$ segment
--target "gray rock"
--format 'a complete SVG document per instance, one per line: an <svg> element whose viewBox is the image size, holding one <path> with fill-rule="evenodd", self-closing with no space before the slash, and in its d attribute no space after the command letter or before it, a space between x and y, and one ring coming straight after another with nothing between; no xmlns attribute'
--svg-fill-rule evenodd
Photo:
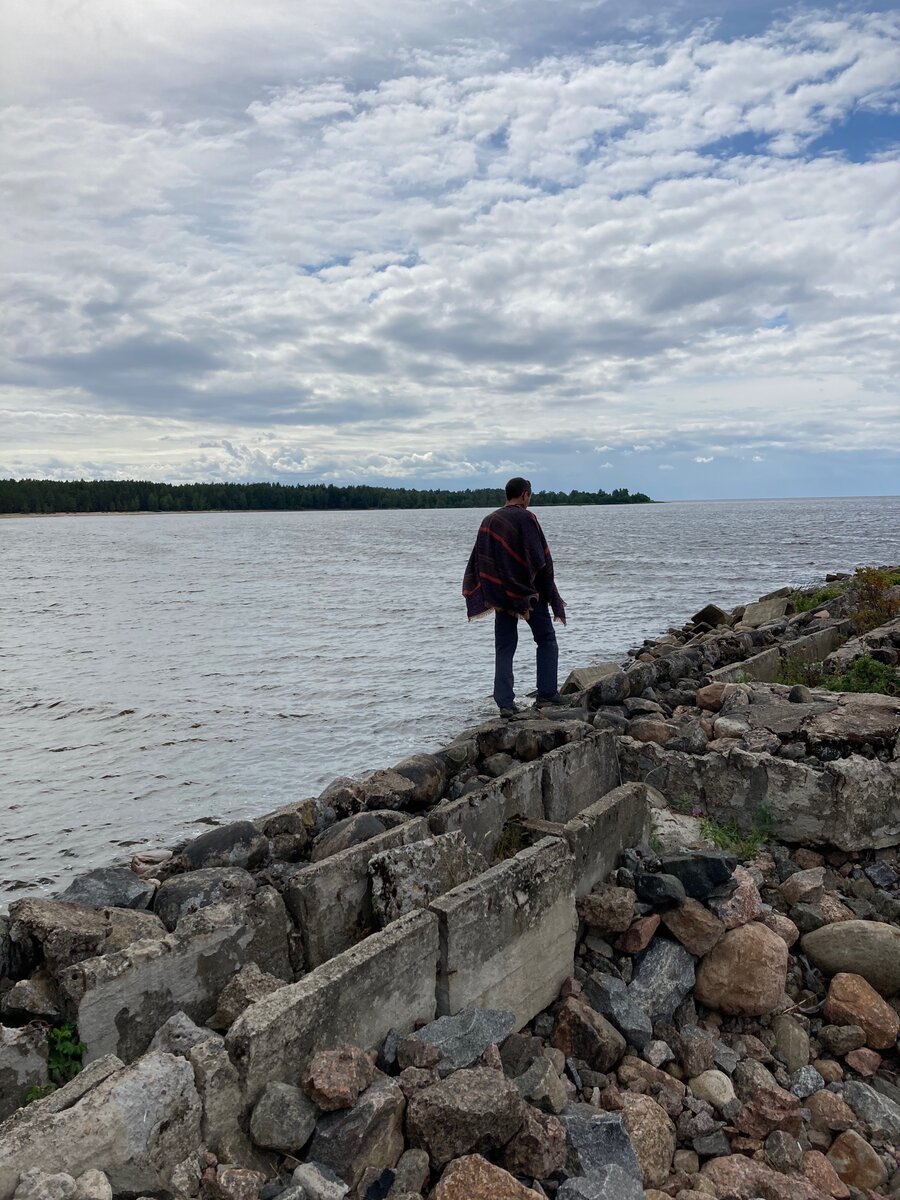
<svg viewBox="0 0 900 1200"><path fill-rule="evenodd" d="M95 1169L91 1169L81 1174L77 1179L74 1200L112 1200L112 1188L104 1172Z"/></svg>
<svg viewBox="0 0 900 1200"><path fill-rule="evenodd" d="M23 1019L43 1019L54 1023L61 1019L60 1005L54 981L46 969L39 969L30 978L18 980L0 1001L0 1012L15 1018L18 1025Z"/></svg>
<svg viewBox="0 0 900 1200"><path fill-rule="evenodd" d="M636 968L631 982L628 987L629 998L654 1022L663 1019L670 1020L676 1009L695 984L694 959L680 944L658 935L636 961Z"/></svg>
<svg viewBox="0 0 900 1200"><path fill-rule="evenodd" d="M572 1173L596 1177L607 1165L615 1165L627 1176L640 1183L642 1178L639 1164L621 1116L617 1113L600 1112L585 1105L571 1105L559 1118L566 1130L569 1146L569 1156L567 1167Z"/></svg>
<svg viewBox="0 0 900 1200"><path fill-rule="evenodd" d="M256 1145L297 1156L314 1132L318 1111L300 1088L285 1083L271 1082L264 1089L253 1110L250 1121L250 1134Z"/></svg>
<svg viewBox="0 0 900 1200"><path fill-rule="evenodd" d="M360 812L335 823L325 830L316 838L311 855L311 862L319 862L341 851L364 842L383 833L389 828L401 822L400 814L393 812Z"/></svg>
<svg viewBox="0 0 900 1200"><path fill-rule="evenodd" d="M390 1194L390 1198L405 1193L420 1193L424 1191L428 1182L430 1171L429 1157L425 1151L418 1149L412 1149L404 1152L394 1170L394 1180Z"/></svg>
<svg viewBox="0 0 900 1200"><path fill-rule="evenodd" d="M584 982L583 998L589 1005L615 1025L631 1045L642 1050L653 1037L652 1021L635 1000L624 983L614 977L592 973Z"/></svg>
<svg viewBox="0 0 900 1200"><path fill-rule="evenodd" d="M488 865L482 855L471 848L461 832L453 831L407 845L386 850L374 855L369 861L368 868L372 883L372 900L374 911L384 925L410 912L427 907L431 901L485 871Z"/></svg>
<svg viewBox="0 0 900 1200"><path fill-rule="evenodd" d="M644 1190L640 1182L616 1164L608 1164L589 1177L576 1177L568 1179L561 1185L556 1194L558 1200L643 1200Z"/></svg>
<svg viewBox="0 0 900 1200"><path fill-rule="evenodd" d="M841 1026L827 1025L820 1029L818 1037L828 1051L838 1057L842 1057L854 1050L862 1048L866 1043L866 1034L860 1026L854 1025Z"/></svg>
<svg viewBox="0 0 900 1200"><path fill-rule="evenodd" d="M811 1066L807 1065L798 1069L791 1075L790 1086L791 1093L801 1099L805 1098L822 1089L825 1085L825 1080L817 1070Z"/></svg>
<svg viewBox="0 0 900 1200"><path fill-rule="evenodd" d="M874 1135L896 1142L900 1137L900 1104L861 1081L851 1080L844 1085L843 1098L860 1120L864 1121L871 1129Z"/></svg>
<svg viewBox="0 0 900 1200"><path fill-rule="evenodd" d="M61 895L61 900L94 908L117 907L145 910L153 896L154 886L144 882L129 868L97 868L76 877Z"/></svg>
<svg viewBox="0 0 900 1200"><path fill-rule="evenodd" d="M302 1164L295 1169L292 1178L294 1185L303 1190L298 1197L291 1196L291 1200L343 1200L349 1194L350 1188L328 1165L310 1161ZM282 1198L287 1198L288 1193L281 1193Z"/></svg>
<svg viewBox="0 0 900 1200"><path fill-rule="evenodd" d="M250 962L238 971L225 986L219 997L217 1009L209 1023L215 1030L227 1031L236 1019L252 1004L285 985L285 980L261 970L255 962Z"/></svg>
<svg viewBox="0 0 900 1200"><path fill-rule="evenodd" d="M403 1119L406 1103L402 1092L395 1080L381 1075L362 1095L351 1110L329 1113L319 1119L314 1137L308 1152L311 1160L332 1168L352 1188L356 1187L366 1170L372 1167L382 1169L394 1166L404 1150Z"/></svg>
<svg viewBox="0 0 900 1200"><path fill-rule="evenodd" d="M50 1173L37 1168L32 1168L22 1174L15 1192L14 1200L71 1200L76 1190L76 1181L71 1175L64 1173Z"/></svg>
<svg viewBox="0 0 900 1200"><path fill-rule="evenodd" d="M472 1153L483 1153L503 1148L518 1132L524 1121L525 1105L515 1086L499 1072L488 1068L461 1070L415 1094L410 1100L407 1118L407 1137L412 1147L427 1150L433 1167L440 1168L453 1159Z"/></svg>
<svg viewBox="0 0 900 1200"><path fill-rule="evenodd" d="M603 677L589 688L586 695L586 701L588 710L594 710L601 706L609 704L619 704L628 696L630 689L629 678L620 669Z"/></svg>
<svg viewBox="0 0 900 1200"><path fill-rule="evenodd" d="M564 1111L567 1103L567 1094L565 1086L549 1059L541 1057L534 1061L525 1073L513 1080L515 1085L524 1099L542 1111L556 1115Z"/></svg>
<svg viewBox="0 0 900 1200"><path fill-rule="evenodd" d="M42 954L49 971L54 974L74 963L122 949L137 940L163 934L164 929L159 919L150 913L114 907L99 909L69 902L39 899L23 899L10 905L9 936L14 944L29 947L28 959L35 957L36 948Z"/></svg>
<svg viewBox="0 0 900 1200"><path fill-rule="evenodd" d="M256 890L256 882L250 873L239 867L211 867L188 872L174 876L162 883L154 899L153 909L168 931L174 930L180 918L205 906L240 897L253 895Z"/></svg>
<svg viewBox="0 0 900 1200"><path fill-rule="evenodd" d="M718 1129L708 1134L695 1136L691 1141L692 1148L700 1157L705 1158L723 1157L731 1154L731 1147L728 1138L722 1130Z"/></svg>
<svg viewBox="0 0 900 1200"><path fill-rule="evenodd" d="M765 1160L767 1164L775 1170L785 1174L798 1173L803 1167L803 1151L796 1137L782 1130L775 1130L766 1137L764 1145Z"/></svg>
<svg viewBox="0 0 900 1200"><path fill-rule="evenodd" d="M163 1023L150 1041L149 1050L186 1057L193 1047L215 1035L208 1029L199 1027L183 1010L174 1014Z"/></svg>
<svg viewBox="0 0 900 1200"><path fill-rule="evenodd" d="M759 1090L776 1090L779 1086L774 1076L763 1064L751 1059L747 1059L740 1062L733 1073L733 1081L738 1097L745 1102L749 1101Z"/></svg>
<svg viewBox="0 0 900 1200"><path fill-rule="evenodd" d="M717 889L729 882L738 861L733 857L719 852L696 851L680 853L666 854L661 857L661 870L679 879L689 897L703 901Z"/></svg>
<svg viewBox="0 0 900 1200"><path fill-rule="evenodd" d="M635 879L635 890L639 900L652 906L671 905L680 904L686 897L685 888L679 879L672 874L647 872L637 872Z"/></svg>
<svg viewBox="0 0 900 1200"><path fill-rule="evenodd" d="M252 1167L252 1150L239 1122L244 1106L240 1077L224 1046L224 1039L219 1035L207 1032L210 1036L188 1048L187 1057L193 1069L195 1085L200 1096L202 1113L201 1131L204 1144L224 1161L240 1161L244 1166Z"/></svg>
<svg viewBox="0 0 900 1200"><path fill-rule="evenodd" d="M418 1030L405 1039L400 1057L401 1068L411 1064L403 1055L415 1046L434 1047L441 1055L437 1068L442 1078L455 1071L475 1064L490 1045L502 1043L515 1025L514 1013L502 1010L467 1008L452 1016L443 1016Z"/></svg>
<svg viewBox="0 0 900 1200"><path fill-rule="evenodd" d="M187 845L183 852L191 870L210 867L232 867L252 868L259 865L264 859L268 851L267 840L251 821L236 821L212 829L202 834Z"/></svg>

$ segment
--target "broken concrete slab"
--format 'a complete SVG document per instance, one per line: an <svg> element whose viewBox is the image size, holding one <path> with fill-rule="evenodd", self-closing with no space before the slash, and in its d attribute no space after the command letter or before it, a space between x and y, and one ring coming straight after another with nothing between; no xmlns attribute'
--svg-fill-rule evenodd
<svg viewBox="0 0 900 1200"><path fill-rule="evenodd" d="M571 973L577 932L574 887L574 860L563 840L548 837L433 902L431 908L440 921L441 954L437 985L439 1015L451 1015L471 1005L514 1012L518 1030L553 1001L564 979ZM542 964L539 972L533 968L536 961Z"/></svg>
<svg viewBox="0 0 900 1200"><path fill-rule="evenodd" d="M461 832L453 831L403 846L379 852L370 859L368 867L372 883L373 910L380 924L387 924L408 912L427 907L431 900L447 892L486 870L488 865L483 856L471 848Z"/></svg>
<svg viewBox="0 0 900 1200"><path fill-rule="evenodd" d="M438 967L438 920L432 913L421 911L400 918L381 932L375 934L316 968L296 983L277 990L249 1007L234 1023L226 1038L226 1046L243 1074L246 1099L252 1103L268 1081L294 1082L315 1053L346 1042L349 1030L360 1049L377 1049L392 1028L405 1032L435 1018L435 977Z"/></svg>
<svg viewBox="0 0 900 1200"><path fill-rule="evenodd" d="M709 671L708 676L712 682L776 682L780 676L782 665L782 658L780 649L776 646L740 661Z"/></svg>
<svg viewBox="0 0 900 1200"><path fill-rule="evenodd" d="M155 1051L103 1079L68 1107L60 1111L53 1107L53 1096L20 1110L0 1128L0 1200L12 1200L21 1174L38 1162L46 1172L64 1172L75 1177L89 1169L104 1170L115 1193L151 1194L172 1189L172 1170L201 1145L201 1107L190 1064L185 1059Z"/></svg>
<svg viewBox="0 0 900 1200"><path fill-rule="evenodd" d="M138 942L121 951L84 960L65 969L58 978L65 1014L77 1024L81 1039L86 1045L86 1062L111 1052L130 1062L146 1049L160 1024L177 1011L183 1011L196 1021L205 1022L215 1012L219 995L231 976L250 960L283 979L291 979L287 947L289 921L282 900L273 889L265 887L251 899L210 906L184 919L178 931Z"/></svg>
<svg viewBox="0 0 900 1200"><path fill-rule="evenodd" d="M714 751L700 756L668 750L651 743L641 743L624 736L619 739L619 760L623 778L650 781L671 801L683 796L694 797L708 815L719 822L736 821L740 828L749 829L762 806L770 811L776 838L805 845L830 844L847 851L890 846L900 841L900 814L896 802L900 781L900 762L883 762L856 756L831 762L820 770L764 753L746 751L736 747L723 754Z"/></svg>
<svg viewBox="0 0 900 1200"><path fill-rule="evenodd" d="M839 693L837 702L824 711L812 714L804 721L802 729L810 746L825 743L847 743L853 747L869 743L892 746L900 733L900 698L894 696L863 693Z"/></svg>
<svg viewBox="0 0 900 1200"><path fill-rule="evenodd" d="M368 869L370 860L380 852L428 838L428 825L423 818L414 818L365 841L297 870L290 880L285 892L286 903L302 934L307 967L315 968L363 939L378 927L372 904L372 887Z"/></svg>
<svg viewBox="0 0 900 1200"><path fill-rule="evenodd" d="M565 824L561 832L573 856L575 865L575 891L577 898L586 895L613 870L622 851L645 840L648 828L649 804L646 783L629 783L614 788Z"/></svg>
<svg viewBox="0 0 900 1200"><path fill-rule="evenodd" d="M606 794L619 783L615 746L615 735L609 730L593 730L581 739L563 746L544 755L542 759L542 795L545 819L565 823Z"/></svg>
<svg viewBox="0 0 900 1200"><path fill-rule="evenodd" d="M778 598L765 599L746 605L740 621L746 626L756 628L777 620L786 614L789 602L786 596Z"/></svg>
<svg viewBox="0 0 900 1200"><path fill-rule="evenodd" d="M46 1027L36 1024L31 1024L18 1028L12 1028L0 1025L0 1122L22 1105L30 1088L45 1086L48 1081L47 1061L48 1057L48 1044Z"/></svg>
<svg viewBox="0 0 900 1200"><path fill-rule="evenodd" d="M478 791L472 792L456 801L443 803L432 810L428 818L429 829L436 834L459 830L473 849L481 853L488 862L492 860L506 824L515 817L534 820L543 818L542 759L515 768Z"/></svg>

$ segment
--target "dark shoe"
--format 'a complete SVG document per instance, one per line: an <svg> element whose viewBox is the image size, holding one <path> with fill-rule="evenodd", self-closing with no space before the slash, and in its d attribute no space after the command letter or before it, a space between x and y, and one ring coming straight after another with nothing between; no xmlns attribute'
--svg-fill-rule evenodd
<svg viewBox="0 0 900 1200"><path fill-rule="evenodd" d="M521 710L518 706L514 705L511 707L500 708L499 712L500 718L509 718L520 712Z"/></svg>
<svg viewBox="0 0 900 1200"><path fill-rule="evenodd" d="M554 695L549 697L538 696L535 702L535 708L541 708L555 706L566 706L568 702L566 698L558 692Z"/></svg>

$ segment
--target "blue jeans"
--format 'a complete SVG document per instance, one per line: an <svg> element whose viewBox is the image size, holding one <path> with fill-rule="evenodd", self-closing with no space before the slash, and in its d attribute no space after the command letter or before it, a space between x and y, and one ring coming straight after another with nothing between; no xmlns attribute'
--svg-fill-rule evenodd
<svg viewBox="0 0 900 1200"><path fill-rule="evenodd" d="M557 692L558 646L549 607L546 603L536 603L528 621L536 646L537 672L537 689L539 697L553 697ZM495 614L495 673L493 697L499 708L512 708L514 704L514 689L513 660L518 640L518 619L498 609Z"/></svg>

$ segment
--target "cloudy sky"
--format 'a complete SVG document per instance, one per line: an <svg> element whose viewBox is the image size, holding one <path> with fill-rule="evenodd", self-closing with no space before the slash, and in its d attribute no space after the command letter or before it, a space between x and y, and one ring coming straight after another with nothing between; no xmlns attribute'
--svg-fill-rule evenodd
<svg viewBox="0 0 900 1200"><path fill-rule="evenodd" d="M660 498L876 494L900 492L900 165L900 16L891 2L783 6L753 0L303 0L32 0L6 8L1 36L3 286L0 345L0 476L117 477L481 485L526 472L538 487L636 487Z"/></svg>

